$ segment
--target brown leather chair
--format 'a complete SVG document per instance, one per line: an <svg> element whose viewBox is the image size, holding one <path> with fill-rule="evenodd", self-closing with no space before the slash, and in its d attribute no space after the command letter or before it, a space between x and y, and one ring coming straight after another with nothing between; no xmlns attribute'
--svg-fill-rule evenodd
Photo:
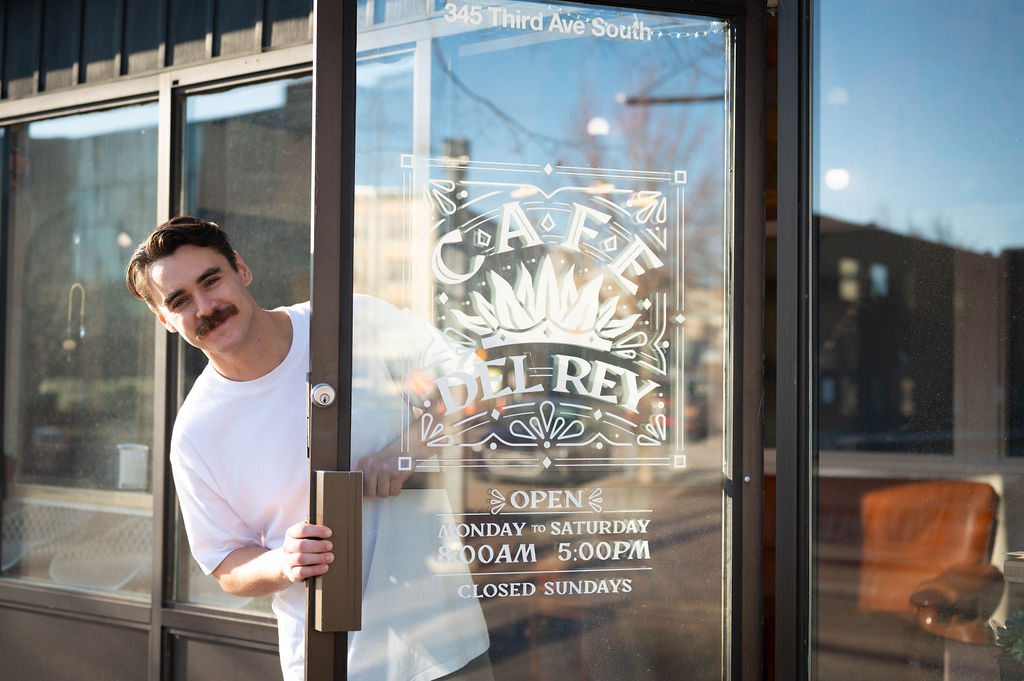
<svg viewBox="0 0 1024 681"><path fill-rule="evenodd" d="M989 563L991 541L995 529L998 498L992 487L984 483L960 481L927 481L894 486L866 493L862 502L863 548L859 590L859 606L862 611L889 612L913 619L921 628L950 639L984 645L988 638L986 623L1001 598L1003 586L1001 571Z"/></svg>

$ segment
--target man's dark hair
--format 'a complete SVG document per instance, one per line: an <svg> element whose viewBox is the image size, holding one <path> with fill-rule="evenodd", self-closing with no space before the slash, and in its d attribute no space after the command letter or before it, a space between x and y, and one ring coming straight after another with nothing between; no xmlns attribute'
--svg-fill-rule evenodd
<svg viewBox="0 0 1024 681"><path fill-rule="evenodd" d="M131 293L154 308L154 302L150 300L148 287L149 283L148 272L150 265L162 258L170 256L181 246L188 245L211 248L225 256L233 269L238 272L235 253L228 240L226 232L215 223L188 216L178 216L160 225L135 250L129 262L126 272L126 284Z"/></svg>

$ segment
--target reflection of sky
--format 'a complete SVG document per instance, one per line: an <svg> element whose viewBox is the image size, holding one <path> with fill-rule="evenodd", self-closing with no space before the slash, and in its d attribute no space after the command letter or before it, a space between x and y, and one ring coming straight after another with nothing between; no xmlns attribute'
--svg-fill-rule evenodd
<svg viewBox="0 0 1024 681"><path fill-rule="evenodd" d="M158 116L156 103L138 105L38 121L29 124L29 136L34 139L51 139L55 138L78 139L106 134L151 128L156 128Z"/></svg>
<svg viewBox="0 0 1024 681"><path fill-rule="evenodd" d="M551 32L487 26L491 15L485 10L484 29L458 32L432 41L429 116L431 155L443 155L446 138L467 139L472 160L584 165L666 171L685 168L689 173L720 166L724 141L724 105L722 101L691 104L627 104L625 98L721 95L725 86L724 34L720 22L690 17L591 9L544 4L502 3L503 9L534 15L543 11L546 28L557 10L563 19L578 18L588 21L584 37L562 38ZM399 187L398 154L412 152L413 55L409 53L360 62L358 78L357 183ZM654 30L651 41L623 41L589 35L595 17L631 26L637 20ZM597 117L607 122L607 135L587 135L587 123ZM590 130L602 131L603 122Z"/></svg>
<svg viewBox="0 0 1024 681"><path fill-rule="evenodd" d="M78 139L112 133L157 127L157 104L151 103L137 106L132 106L38 121L30 124L29 133L33 139L55 138ZM187 114L189 122L228 118L284 107L287 88L293 80L270 82L246 87L243 97L235 90L190 97L187 101Z"/></svg>
<svg viewBox="0 0 1024 681"><path fill-rule="evenodd" d="M403 153L411 153L413 146L413 106L410 100L413 89L413 57L411 52L405 51L358 62L357 70L356 169L357 185L394 188L401 186L401 173L398 160Z"/></svg>
<svg viewBox="0 0 1024 681"><path fill-rule="evenodd" d="M210 120L233 118L262 111L284 108L287 98L287 88L295 82L292 80L283 80L252 85L244 87L244 94L235 89L216 93L193 96L187 99L187 118L190 124Z"/></svg>
<svg viewBox="0 0 1024 681"><path fill-rule="evenodd" d="M816 188L816 210L823 214L857 223L870 223L979 251L994 251L1024 245L1024 199L1020 187L1024 178L1019 114L1024 108L1024 56L1018 40L1024 33L1024 12L1020 0L991 0L981 3L923 0L866 0L854 3L837 0L821 0L819 18L816 107L816 137L818 178L831 168L849 171L849 185L837 190L820 183Z"/></svg>

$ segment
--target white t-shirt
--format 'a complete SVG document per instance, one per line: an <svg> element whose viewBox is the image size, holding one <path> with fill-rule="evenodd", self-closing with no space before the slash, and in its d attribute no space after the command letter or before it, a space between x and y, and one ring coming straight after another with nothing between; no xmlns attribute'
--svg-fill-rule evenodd
<svg viewBox="0 0 1024 681"><path fill-rule="evenodd" d="M268 374L251 381L230 381L208 365L190 392L175 421L170 457L177 492L193 556L208 575L234 550L246 546L281 547L287 528L307 518L308 496L306 413L310 306L306 303L286 308L293 327L292 345L284 361ZM400 496L386 500L363 499L363 629L349 634L349 679L353 681L428 681L454 671L485 651L490 643L477 599L458 598L457 588L472 581L465 569L437 563L440 525L451 522L449 501L444 490L403 490ZM385 448L397 439L408 422L409 406L400 384L408 373L439 347L435 329L387 303L368 296L353 297L352 460ZM305 587L298 583L276 594L272 605L278 621L282 670L287 681L303 679L305 619Z"/></svg>

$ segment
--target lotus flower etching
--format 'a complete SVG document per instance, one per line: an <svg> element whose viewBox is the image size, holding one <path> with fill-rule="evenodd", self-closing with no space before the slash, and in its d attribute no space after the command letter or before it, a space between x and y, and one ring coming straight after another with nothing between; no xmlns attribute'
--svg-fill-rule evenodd
<svg viewBox="0 0 1024 681"><path fill-rule="evenodd" d="M584 434L584 427L582 422L578 419L556 416L556 405L550 401L543 401L538 409L539 415L532 416L527 419L519 419L511 421L509 425L509 432L516 437L525 440L535 442L546 448L563 441L577 438Z"/></svg>
<svg viewBox="0 0 1024 681"><path fill-rule="evenodd" d="M603 277L597 276L577 289L572 265L559 278L549 256L543 256L535 278L523 263L519 263L515 284L511 284L494 271L487 271L490 301L477 291L469 293L475 316L452 309L452 313L462 326L481 335L483 348L526 342L560 342L602 350L611 350L615 339L631 329L640 316L636 313L620 319L614 317L620 296L611 296L602 303L599 298Z"/></svg>

